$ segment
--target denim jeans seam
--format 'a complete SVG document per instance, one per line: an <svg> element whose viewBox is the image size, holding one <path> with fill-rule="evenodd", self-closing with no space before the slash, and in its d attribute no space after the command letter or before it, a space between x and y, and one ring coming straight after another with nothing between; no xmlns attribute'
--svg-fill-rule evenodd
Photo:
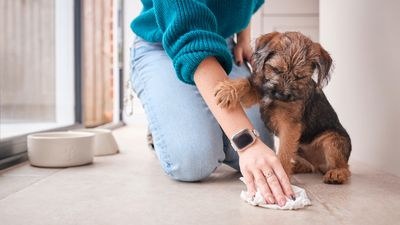
<svg viewBox="0 0 400 225"><path fill-rule="evenodd" d="M166 166L162 165L163 166L165 171L168 175L172 175L170 169L172 164L169 155L165 149L166 149L166 144L164 140L164 136L162 130L161 132L160 126L157 126L158 123L155 115L153 109L152 110L151 104L147 104L144 102L151 102L151 97L146 94L143 97L147 100L143 101L143 105L146 105L147 110L149 115L152 115L147 118L153 118L148 120L151 132L153 132L153 137L158 139L157 147L161 148L158 150L156 149L154 150L159 152L159 159L161 164L166 164ZM140 81L140 82L143 86L143 90L146 89L147 84L144 80L143 76L139 76L137 77ZM133 63L133 68L135 68L136 66L137 72L136 76L137 75L141 74L141 69L137 67L134 59L132 59ZM136 48L132 48L134 52L133 57L136 57ZM154 131L158 133L159 137L155 136L154 135ZM142 92L143 95L146 92ZM131 77L132 75L133 77L133 71L132 73ZM156 139L155 140L154 139L156 145Z"/></svg>

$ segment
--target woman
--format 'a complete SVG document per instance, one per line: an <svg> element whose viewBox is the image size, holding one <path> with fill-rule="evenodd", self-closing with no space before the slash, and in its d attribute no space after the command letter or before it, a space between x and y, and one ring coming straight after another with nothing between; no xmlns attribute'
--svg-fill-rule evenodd
<svg viewBox="0 0 400 225"><path fill-rule="evenodd" d="M176 180L187 181L197 181L209 176L222 162L242 172L245 179L248 192L254 196L257 187L269 204L276 203L282 206L286 203L286 197L294 197L288 178L272 149L273 140L260 118L258 106L245 111L240 107L230 110L218 107L214 97L215 86L221 81L228 79L227 73L231 78L249 76L250 72L244 65L244 61L249 60L252 53L250 45L250 20L253 13L263 4L263 0L142 0L144 10L131 24L132 31L137 35L132 52L132 80L133 86L144 107L154 140L155 150L165 172ZM237 44L233 44L232 36L237 32ZM259 138L254 136L255 129L261 133ZM233 148L231 143L239 150Z"/></svg>

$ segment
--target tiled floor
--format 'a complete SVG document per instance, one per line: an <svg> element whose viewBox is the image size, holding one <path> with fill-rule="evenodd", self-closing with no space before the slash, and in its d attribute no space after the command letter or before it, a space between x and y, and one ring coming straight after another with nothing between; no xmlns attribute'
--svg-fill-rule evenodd
<svg viewBox="0 0 400 225"><path fill-rule="evenodd" d="M297 211L281 211L256 208L241 201L239 195L244 186L238 179L239 175L227 167L222 166L207 180L197 183L182 183L171 180L163 173L153 152L147 149L145 141L146 125L135 125L122 128L114 132L121 149L121 153L113 156L97 157L92 165L65 169L43 169L32 167L27 164L4 171L0 174L0 225L61 225L65 224L110 225L128 224L147 225L186 225L197 224L201 225L290 224L400 224L400 178L374 170L359 163L352 163L353 175L349 184L339 186L322 184L320 174L296 175L295 180L298 185L305 188L312 200L313 206Z"/></svg>

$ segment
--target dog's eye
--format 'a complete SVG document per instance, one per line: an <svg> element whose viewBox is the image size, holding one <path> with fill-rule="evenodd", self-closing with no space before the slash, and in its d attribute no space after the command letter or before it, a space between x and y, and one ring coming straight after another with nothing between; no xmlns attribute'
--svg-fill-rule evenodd
<svg viewBox="0 0 400 225"><path fill-rule="evenodd" d="M283 72L278 69L274 67L271 67L272 71L276 74L282 74Z"/></svg>
<svg viewBox="0 0 400 225"><path fill-rule="evenodd" d="M296 81L301 80L307 77L305 76L296 76L294 80Z"/></svg>

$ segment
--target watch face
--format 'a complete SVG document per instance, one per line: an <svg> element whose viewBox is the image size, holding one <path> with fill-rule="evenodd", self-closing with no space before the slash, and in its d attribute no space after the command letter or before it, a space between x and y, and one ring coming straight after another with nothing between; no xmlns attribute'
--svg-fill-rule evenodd
<svg viewBox="0 0 400 225"><path fill-rule="evenodd" d="M254 140L254 139L251 134L250 134L247 132L243 132L243 133L236 135L232 140L239 150L247 146L253 142Z"/></svg>

